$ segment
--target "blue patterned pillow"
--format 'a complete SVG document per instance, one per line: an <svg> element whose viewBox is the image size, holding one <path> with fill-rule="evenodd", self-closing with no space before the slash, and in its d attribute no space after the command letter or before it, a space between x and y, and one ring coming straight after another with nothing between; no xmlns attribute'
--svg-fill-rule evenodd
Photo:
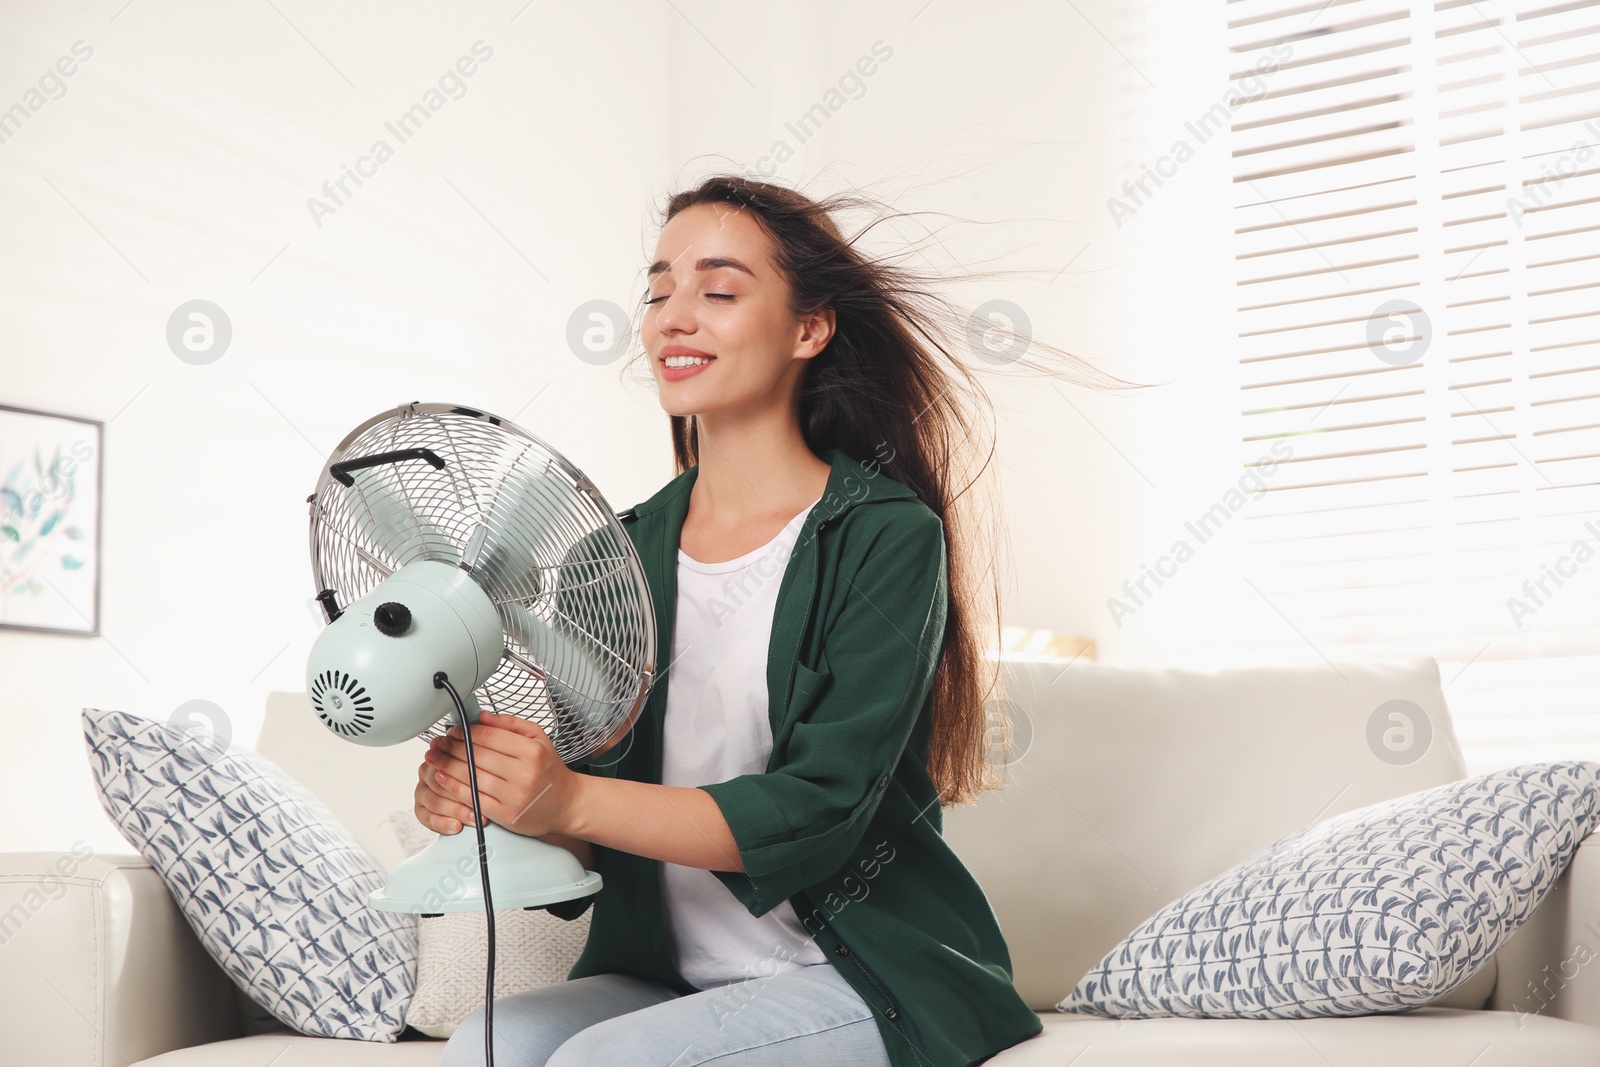
<svg viewBox="0 0 1600 1067"><path fill-rule="evenodd" d="M86 744L103 807L128 840L161 876L208 952L240 987L288 1027L315 1036L393 1042L402 1031L416 972L417 917L378 911L367 904L368 893L382 885L384 874L321 802L272 762L250 751L201 745L183 728L119 712L86 708L81 712Z"/></svg>
<svg viewBox="0 0 1600 1067"><path fill-rule="evenodd" d="M1600 814L1600 762L1552 762L1521 765L1358 808L1289 834L1159 910L1092 967L1056 1008L1063 1011L1124 1018L1172 1016L1203 1017L1304 1018L1406 1010L1434 1001L1467 981L1530 915L1547 894Z"/></svg>

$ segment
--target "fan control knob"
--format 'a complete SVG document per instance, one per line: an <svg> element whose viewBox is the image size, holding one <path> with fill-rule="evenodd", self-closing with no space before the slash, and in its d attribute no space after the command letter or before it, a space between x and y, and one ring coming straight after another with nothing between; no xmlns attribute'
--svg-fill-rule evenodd
<svg viewBox="0 0 1600 1067"><path fill-rule="evenodd" d="M410 611L404 604L392 601L383 603L375 609L373 618L376 628L382 633L388 636L400 636L410 628L412 617Z"/></svg>

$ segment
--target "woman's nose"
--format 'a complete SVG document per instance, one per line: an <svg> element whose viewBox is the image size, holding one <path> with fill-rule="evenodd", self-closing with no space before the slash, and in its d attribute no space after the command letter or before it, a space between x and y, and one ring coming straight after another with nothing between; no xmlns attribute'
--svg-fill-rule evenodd
<svg viewBox="0 0 1600 1067"><path fill-rule="evenodd" d="M680 299L677 293L669 296L657 306L656 328L663 333L692 332L694 327L693 317L688 298Z"/></svg>

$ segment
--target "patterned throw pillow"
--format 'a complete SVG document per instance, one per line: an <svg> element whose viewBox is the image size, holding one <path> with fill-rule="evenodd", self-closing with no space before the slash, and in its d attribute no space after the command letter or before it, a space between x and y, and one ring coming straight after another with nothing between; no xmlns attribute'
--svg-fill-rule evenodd
<svg viewBox="0 0 1600 1067"><path fill-rule="evenodd" d="M1085 974L1057 1010L1121 1018L1173 1017L1307 1018L1404 1010L1432 1002L1462 984L1500 947L1543 900L1600 814L1600 763L1567 761L1521 765L1367 805L1289 834L1156 912Z"/></svg>
<svg viewBox="0 0 1600 1067"><path fill-rule="evenodd" d="M368 894L383 884L383 873L318 799L274 764L253 752L198 742L192 733L172 725L119 712L86 708L81 712L85 739L102 806L127 839L160 875L208 952L242 989L291 1029L315 1036L393 1043L403 1030L416 968L416 916L380 912L367 905Z"/></svg>
<svg viewBox="0 0 1600 1067"><path fill-rule="evenodd" d="M481 912L461 912L421 920L418 937L418 966L415 992L407 1012L407 1024L429 1036L448 1038L466 1016L484 1003L487 951L485 918ZM496 909L495 998L564 981L587 941L592 910L570 921L555 917L545 910ZM406 856L415 855L439 836L418 822L412 810L394 811L388 819ZM474 834L469 826L460 832Z"/></svg>

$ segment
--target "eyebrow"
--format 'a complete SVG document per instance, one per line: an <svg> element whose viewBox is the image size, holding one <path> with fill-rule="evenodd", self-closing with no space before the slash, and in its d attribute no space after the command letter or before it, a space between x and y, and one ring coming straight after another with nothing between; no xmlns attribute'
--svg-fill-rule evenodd
<svg viewBox="0 0 1600 1067"><path fill-rule="evenodd" d="M738 260L727 257L704 257L695 262L695 270L704 271L726 267L736 269L755 277L754 272ZM649 267L647 273L647 277L653 277L670 269L670 264L664 260L658 260Z"/></svg>

